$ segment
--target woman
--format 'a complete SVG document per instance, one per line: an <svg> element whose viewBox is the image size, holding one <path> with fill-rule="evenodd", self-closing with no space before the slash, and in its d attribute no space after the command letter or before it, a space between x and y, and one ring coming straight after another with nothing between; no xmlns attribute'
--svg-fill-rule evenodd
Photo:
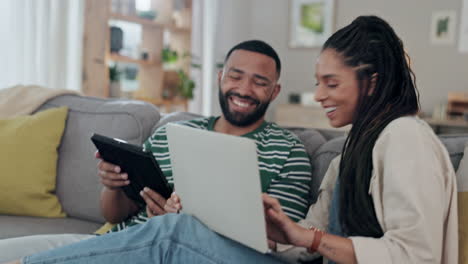
<svg viewBox="0 0 468 264"><path fill-rule="evenodd" d="M406 58L402 42L386 22L376 16L361 16L331 36L324 45L316 66L317 86L315 96L324 108L332 126L339 127L352 124L352 128L346 140L342 155L333 160L321 186L317 203L311 206L306 220L297 225L285 215L276 199L263 195L269 239L276 242L296 246L286 252L298 252L297 258L306 257L305 251L316 252L335 263L457 263L458 249L455 175L446 150L428 126L415 116L419 109L418 98L413 75ZM147 224L66 247L24 258L23 263L66 263L70 262L105 263L148 262L168 263L280 263L280 259L261 254L216 234L191 217L184 215L169 214L152 220ZM167 206L179 209L182 205L176 200L172 200ZM278 249L285 247L278 244Z"/></svg>
<svg viewBox="0 0 468 264"><path fill-rule="evenodd" d="M320 197L317 203L310 208L307 219L301 225L307 227L317 226L327 229L327 234L320 231L308 231L294 224L283 215L276 201L266 196L264 198L271 230L282 230L270 233L271 238L279 242L310 248L333 261L340 263L458 263L457 207L455 177L451 163L445 148L427 125L415 116L419 110L417 93L412 72L408 64L402 43L388 24L378 17L358 17L350 25L333 34L324 44L316 69L317 86L315 98L324 107L332 126L337 127L353 124L346 141L341 156L332 162L322 183ZM329 215L327 224L316 216Z"/></svg>

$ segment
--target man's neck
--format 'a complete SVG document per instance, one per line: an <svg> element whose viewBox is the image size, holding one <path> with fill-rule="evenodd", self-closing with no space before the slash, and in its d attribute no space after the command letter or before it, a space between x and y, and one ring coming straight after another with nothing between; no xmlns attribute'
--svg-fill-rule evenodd
<svg viewBox="0 0 468 264"><path fill-rule="evenodd" d="M217 132L228 134L232 135L239 136L249 133L259 128L264 121L264 118L262 118L257 121L249 126L243 127L236 126L227 121L223 115L215 122L214 126L214 130Z"/></svg>

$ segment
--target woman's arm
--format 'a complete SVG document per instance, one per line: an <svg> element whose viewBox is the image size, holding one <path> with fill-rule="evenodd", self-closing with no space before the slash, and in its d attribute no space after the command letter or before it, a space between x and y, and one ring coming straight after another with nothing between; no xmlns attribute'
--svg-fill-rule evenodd
<svg viewBox="0 0 468 264"><path fill-rule="evenodd" d="M346 238L325 234L322 238L318 247L318 253L338 263L446 263L455 263L458 252L455 244L449 249L449 240L457 240L456 197L455 176L448 156L442 145L429 129L411 119L404 119L403 123L384 132L376 143L373 154L374 175L370 183L370 192L372 196L377 217L384 231L384 237L378 238L357 236ZM269 197L264 197L269 239L302 247L309 245L314 238L314 232L293 224L284 217L282 212Z"/></svg>
<svg viewBox="0 0 468 264"><path fill-rule="evenodd" d="M298 247L302 247L310 249L315 239L320 239L314 243L318 243L317 252L323 256L338 263L357 263L354 253L352 242L350 239L345 238L325 233L319 238L318 232L311 229L307 229L295 223L285 215L279 203L276 199L264 194L263 198L265 209L267 228L269 238L280 243L287 244L291 244Z"/></svg>

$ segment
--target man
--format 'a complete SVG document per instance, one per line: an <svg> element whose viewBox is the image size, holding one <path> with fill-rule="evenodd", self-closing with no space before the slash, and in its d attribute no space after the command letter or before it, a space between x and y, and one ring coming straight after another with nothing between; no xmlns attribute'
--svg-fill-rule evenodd
<svg viewBox="0 0 468 264"><path fill-rule="evenodd" d="M262 191L279 200L283 209L291 219L298 221L305 217L308 207L307 199L311 177L311 171L309 159L303 145L294 135L272 123L268 123L264 119L269 103L275 99L281 90L281 86L278 82L280 76L281 66L280 60L273 48L264 42L255 40L240 43L232 48L226 55L224 68L218 73L219 91L219 99L222 111L222 116L197 119L181 123L187 126L250 138L256 141L261 179ZM108 222L119 223L110 232L118 231L130 226L145 222L154 215L164 215L167 211L166 200L160 195L154 191L146 188L141 193L147 205L144 209L125 196L120 187L129 184L128 176L117 166L101 160L98 166L99 170L98 174L104 187L101 196L101 204L103 215ZM166 129L164 125L156 131L144 144L144 148L153 152L170 184L173 183L172 172L166 135Z"/></svg>
<svg viewBox="0 0 468 264"><path fill-rule="evenodd" d="M225 60L225 67L218 73L219 91L219 100L223 115L219 117L204 118L181 123L196 128L215 131L232 135L243 136L256 140L259 152L259 164L262 182L262 191L267 192L280 200L285 210L291 218L297 221L304 218L308 206L307 197L310 180L310 167L308 158L302 144L290 133L264 120L265 113L269 105L279 94L281 87L278 83L281 69L280 59L274 50L266 43L259 41L247 41L234 46L228 53ZM148 216L166 214L164 207L167 201L161 196L149 188L141 193L147 204L146 210L142 210L131 200L126 197L120 187L129 184L127 175L120 173L120 167L102 161L99 165L101 181L105 186L102 193L101 206L106 220L113 223L120 222L112 231L117 231L132 225L147 221ZM173 184L172 171L169 156L165 127L162 127L144 144L145 148L153 152L170 184ZM127 219L131 214L136 216Z"/></svg>

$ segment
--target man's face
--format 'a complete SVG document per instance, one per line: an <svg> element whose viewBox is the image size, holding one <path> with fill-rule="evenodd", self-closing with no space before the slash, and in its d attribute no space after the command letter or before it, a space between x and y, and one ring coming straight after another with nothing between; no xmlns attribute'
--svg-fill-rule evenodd
<svg viewBox="0 0 468 264"><path fill-rule="evenodd" d="M231 54L222 71L218 72L219 88L219 95L220 105L224 116L228 122L234 125L242 127L248 126L264 118L264 116L270 102L274 100L280 91L280 85L277 84L278 75L276 71L276 65L274 59L270 57L260 53L243 50L235 50Z"/></svg>

